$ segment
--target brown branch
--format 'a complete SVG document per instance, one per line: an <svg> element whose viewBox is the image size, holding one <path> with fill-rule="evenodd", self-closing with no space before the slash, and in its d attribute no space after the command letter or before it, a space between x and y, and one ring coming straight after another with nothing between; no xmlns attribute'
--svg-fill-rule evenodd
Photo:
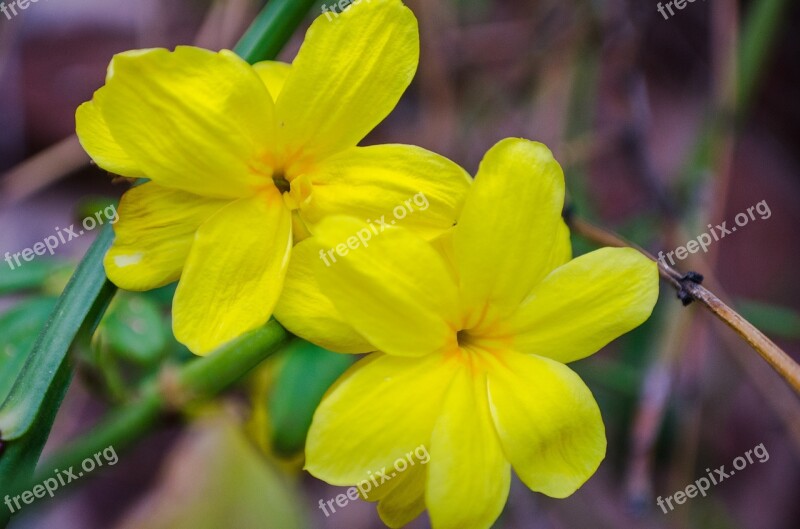
<svg viewBox="0 0 800 529"><path fill-rule="evenodd" d="M798 395L800 395L800 366L792 358L765 335L708 289L704 287L698 282L699 276L691 273L684 275L657 259L650 253L613 232L594 225L582 219L567 215L567 221L572 231L592 241L605 246L626 247L636 248L653 261L657 263L661 277L676 289L679 297L685 304L689 301L696 300L732 329L754 349L776 372L782 376Z"/></svg>

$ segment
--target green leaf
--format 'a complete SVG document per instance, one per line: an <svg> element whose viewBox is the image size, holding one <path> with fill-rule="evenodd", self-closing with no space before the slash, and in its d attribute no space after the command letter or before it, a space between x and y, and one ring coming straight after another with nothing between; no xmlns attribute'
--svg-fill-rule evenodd
<svg viewBox="0 0 800 529"><path fill-rule="evenodd" d="M45 401L56 374L65 361L68 351L81 329L92 330L110 301L116 289L106 278L103 266L103 257L113 241L112 229L108 226L102 230L69 282L44 330L39 336L36 343L10 393L0 408L0 434L3 441L17 439L24 435L35 421L41 407L52 404Z"/></svg>
<svg viewBox="0 0 800 529"><path fill-rule="evenodd" d="M4 337L0 348L0 403L6 399L34 344L36 337L44 326L56 303L56 298L36 298L19 304L0 317L0 336Z"/></svg>
<svg viewBox="0 0 800 529"><path fill-rule="evenodd" d="M0 296L26 291L33 290L42 289L49 278L54 274L69 268L69 264L61 261L46 259L36 260L29 262L23 262L21 266L17 267L12 258L13 269L6 263L0 263Z"/></svg>
<svg viewBox="0 0 800 529"><path fill-rule="evenodd" d="M272 447L280 454L291 455L300 451L304 446L313 415L323 396L333 383L353 364L355 357L350 355L334 353L302 340L296 340L283 351L286 357L269 396L269 415L273 428Z"/></svg>

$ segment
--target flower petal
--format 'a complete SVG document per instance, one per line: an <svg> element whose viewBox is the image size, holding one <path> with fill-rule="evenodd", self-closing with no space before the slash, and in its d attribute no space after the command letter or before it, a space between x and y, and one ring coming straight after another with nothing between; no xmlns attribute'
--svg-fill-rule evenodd
<svg viewBox="0 0 800 529"><path fill-rule="evenodd" d="M344 214L375 221L382 218L388 223L395 224L414 231L426 239L430 239L453 226L457 220L472 179L464 170L446 158L421 148L407 145L382 145L367 147L355 147L342 152L322 162L308 175L313 187L311 198L306 206L301 208L301 214L311 230L325 217L334 214Z"/></svg>
<svg viewBox="0 0 800 529"><path fill-rule="evenodd" d="M318 160L356 144L391 112L414 76L419 58L419 38L417 22L411 11L398 0L372 0L350 7L333 22L322 15L313 23L293 64L292 71L277 102L277 111L287 157L301 165L311 160Z"/></svg>
<svg viewBox="0 0 800 529"><path fill-rule="evenodd" d="M508 351L504 351L488 374L488 387L492 413L505 453L522 481L533 490L557 498L564 498L570 495L592 476L605 456L606 445L605 432L599 409L590 391L577 374L561 363L549 359Z"/></svg>
<svg viewBox="0 0 800 529"><path fill-rule="evenodd" d="M113 138L100 109L105 88L101 88L95 94L92 100L84 103L77 108L76 115L76 130L78 138L83 148L97 165L108 172L127 177L136 178L144 176L142 170Z"/></svg>
<svg viewBox="0 0 800 529"><path fill-rule="evenodd" d="M637 251L630 248L603 248L577 258L555 270L533 290L516 312L504 323L505 331L514 337L515 348L521 351L551 358L563 363L568 363L591 355L614 339L640 325L649 318L658 297L658 276L657 265Z"/></svg>
<svg viewBox="0 0 800 529"><path fill-rule="evenodd" d="M323 294L319 287L314 271L313 263L319 259L319 252L322 248L315 239L307 239L293 247L290 262L283 289L274 313L276 319L293 334L329 350L342 353L362 353L374 351L375 347L370 344L342 317L329 298Z"/></svg>
<svg viewBox="0 0 800 529"><path fill-rule="evenodd" d="M229 51L217 53L191 47L178 47L173 53L163 49L154 49L135 54L119 54L113 59L101 109L106 122L115 140L153 182L201 195L224 198L252 196L254 186L262 185L272 174L268 164L268 149L274 145L274 107L267 88L249 65Z"/></svg>
<svg viewBox="0 0 800 529"><path fill-rule="evenodd" d="M357 363L341 377L325 396L316 411L309 431L306 449L306 469L315 476L335 485L359 484L384 467L391 468L396 460L422 446L427 447L448 383L448 373L440 355L431 355L418 359L395 357L375 352Z"/></svg>
<svg viewBox="0 0 800 529"><path fill-rule="evenodd" d="M449 389L443 409L432 434L426 500L433 528L439 529L489 529L500 514L506 502L510 486L510 466L503 453L489 410L485 375L471 371L470 366L460 365ZM461 359L451 359L452 363Z"/></svg>
<svg viewBox="0 0 800 529"><path fill-rule="evenodd" d="M123 195L118 210L119 220L114 224L115 240L104 260L105 270L110 280L119 287L127 290L142 291L160 287L178 280L194 240L195 233L201 224L230 202L225 200L211 199L164 187L149 182L129 190Z"/></svg>
<svg viewBox="0 0 800 529"><path fill-rule="evenodd" d="M291 246L291 223L290 214L277 190L268 188L264 194L234 202L222 209L199 228L176 293L173 309L173 325L176 338L196 354L203 355L246 332L265 324L271 315L281 290L288 263Z"/></svg>
<svg viewBox="0 0 800 529"><path fill-rule="evenodd" d="M331 217L318 226L316 237L326 253L317 256L315 267L320 288L332 301L342 316L363 336L378 349L389 354L408 356L418 356L436 351L455 340L456 334L455 324L458 313L457 289L442 259L431 245L407 230L390 227L383 232L349 217Z"/></svg>
<svg viewBox="0 0 800 529"><path fill-rule="evenodd" d="M402 481L385 496L380 501L378 507L378 513L384 523L390 528L397 529L402 528L415 519L425 510L425 486L427 478L426 466L417 465L410 468L397 479Z"/></svg>
<svg viewBox="0 0 800 529"><path fill-rule="evenodd" d="M455 253L460 272L461 289L466 309L472 315L467 326L477 324L479 314L484 312L487 304L507 310L515 308L535 285L552 270L552 263L565 254L561 213L564 201L564 183L563 172L548 149L542 144L519 139L507 139L500 142L485 155L472 188L467 198L455 235Z"/></svg>
<svg viewBox="0 0 800 529"><path fill-rule="evenodd" d="M267 87L273 100L276 102L291 71L291 64L275 61L261 61L252 66Z"/></svg>

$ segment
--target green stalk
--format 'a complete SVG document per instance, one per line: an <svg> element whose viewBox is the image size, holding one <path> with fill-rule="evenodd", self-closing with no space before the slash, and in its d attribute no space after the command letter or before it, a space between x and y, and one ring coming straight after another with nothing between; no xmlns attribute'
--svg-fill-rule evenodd
<svg viewBox="0 0 800 529"><path fill-rule="evenodd" d="M316 0L272 0L256 18L234 49L237 54L249 62L253 63L261 60L274 59L284 46L314 4ZM281 21L277 25L275 21Z"/></svg>
<svg viewBox="0 0 800 529"><path fill-rule="evenodd" d="M84 437L51 458L40 468L34 477L15 477L13 484L4 483L0 498L8 494L13 497L55 475L56 469L69 469L74 466L76 475L83 461L109 447L113 447L115 452L121 451L135 443L156 425L164 413L213 396L239 380L280 348L291 336L274 320L263 327L246 334L222 347L209 356L197 359L178 368L174 375L169 376L170 384L162 386L157 379L146 385L139 399L114 413ZM0 508L0 522L7 522L8 511Z"/></svg>
<svg viewBox="0 0 800 529"><path fill-rule="evenodd" d="M748 13L742 32L741 44L738 54L739 59L738 78L737 111L740 115L747 109L752 100L765 65L765 60L772 48L779 34L778 30L786 21L785 14L790 4L788 0L760 0L751 7L752 12Z"/></svg>
<svg viewBox="0 0 800 529"><path fill-rule="evenodd" d="M786 20L784 15L790 4L788 0L759 0L751 6L744 23L737 56L737 75L729 80L736 85L735 109L723 108L706 119L700 130L692 153L684 166L679 186L686 195L706 178L715 153L732 125L742 123L748 111L759 84L766 60Z"/></svg>

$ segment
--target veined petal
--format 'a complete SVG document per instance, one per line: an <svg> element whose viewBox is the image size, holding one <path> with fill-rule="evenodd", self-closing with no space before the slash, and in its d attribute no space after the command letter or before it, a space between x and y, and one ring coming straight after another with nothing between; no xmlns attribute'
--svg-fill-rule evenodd
<svg viewBox="0 0 800 529"><path fill-rule="evenodd" d="M274 107L267 88L251 67L229 51L216 53L194 47L178 47L174 52L158 49L115 56L100 108L113 137L150 179L162 185L210 197L233 198L252 196L254 188L267 182L272 173L269 164L269 149L274 147Z"/></svg>
<svg viewBox="0 0 800 529"><path fill-rule="evenodd" d="M577 258L555 270L533 290L514 314L496 328L513 338L516 349L568 363L591 355L614 339L642 324L651 314L658 297L658 276L657 265L637 251L630 248L603 248Z"/></svg>
<svg viewBox="0 0 800 529"><path fill-rule="evenodd" d="M277 102L277 113L287 157L300 167L355 145L391 112L414 76L419 58L419 36L416 18L400 0L372 0L352 6L332 21L321 15L312 25L292 66L292 71ZM289 173L299 170L290 167Z"/></svg>
<svg viewBox="0 0 800 529"><path fill-rule="evenodd" d="M76 130L79 141L84 149L98 166L111 173L127 177L136 178L144 176L142 170L113 138L100 109L105 88L101 88L95 94L92 100L84 103L77 108L76 115Z"/></svg>
<svg viewBox="0 0 800 529"><path fill-rule="evenodd" d="M313 265L316 260L320 259L320 252L322 248L315 239L306 239L293 247L290 262L283 289L274 313L276 319L293 334L329 350L342 353L364 353L374 351L375 347L370 344L342 317L329 298L323 294L319 287L315 274Z"/></svg>
<svg viewBox="0 0 800 529"><path fill-rule="evenodd" d="M115 240L104 260L105 270L110 280L121 288L134 291L142 291L160 287L178 280L194 240L194 235L199 227L230 201L202 197L181 191L167 188L149 182L129 190L123 195L118 210L119 220L114 224Z"/></svg>
<svg viewBox="0 0 800 529"><path fill-rule="evenodd" d="M520 139L507 139L498 143L485 156L466 201L454 238L456 260L459 266L461 290L468 316L468 327L476 325L487 304L506 310L515 308L537 283L552 270L551 266L565 255L562 211L564 200L564 180L561 168L544 145Z"/></svg>
<svg viewBox="0 0 800 529"><path fill-rule="evenodd" d="M176 293L173 309L173 325L176 338L196 354L203 355L246 332L265 324L271 315L281 290L288 263L291 246L291 216L276 188L268 188L264 193L252 198L235 201L221 210L199 228Z"/></svg>
<svg viewBox="0 0 800 529"><path fill-rule="evenodd" d="M502 512L508 496L510 485L510 466L503 452L491 417L487 398L486 375L472 371L468 365L459 365L447 395L445 403L432 435L426 494L426 500L432 524L435 529L489 529ZM451 364L461 360L450 359Z"/></svg>
<svg viewBox="0 0 800 529"><path fill-rule="evenodd" d="M325 217L336 214L345 214L374 222L385 221L414 231L426 239L432 238L453 226L458 218L471 181L469 175L460 167L446 158L421 148L407 145L382 145L367 147L354 147L322 161L308 176L314 188L307 206L301 208L301 214L311 230Z"/></svg>
<svg viewBox="0 0 800 529"><path fill-rule="evenodd" d="M402 480L378 503L378 513L384 523L389 527L395 529L402 528L415 519L425 510L425 488L427 477L427 468L421 464L410 468L397 479Z"/></svg>
<svg viewBox="0 0 800 529"><path fill-rule="evenodd" d="M391 468L395 462L421 446L428 447L432 431L451 375L440 355L432 355L422 358L404 358L375 353L357 363L341 377L325 396L316 411L309 431L306 449L306 470L329 483L342 486L360 483L376 472Z"/></svg>
<svg viewBox="0 0 800 529"><path fill-rule="evenodd" d="M342 316L363 336L378 349L389 354L405 356L418 356L434 352L451 343L455 344L458 307L456 286L443 261L430 244L407 230L390 227L383 232L373 229L351 217L330 217L319 226L315 235L326 254L314 258L317 278L321 289L331 300Z"/></svg>
<svg viewBox="0 0 800 529"><path fill-rule="evenodd" d="M557 498L564 498L570 495L592 476L605 456L606 445L605 432L599 409L590 391L577 374L561 363L548 359L504 350L488 374L488 387L492 413L505 453L522 481L533 490Z"/></svg>
<svg viewBox="0 0 800 529"><path fill-rule="evenodd" d="M273 100L276 102L291 71L291 65L278 61L261 61L252 66L267 87Z"/></svg>

